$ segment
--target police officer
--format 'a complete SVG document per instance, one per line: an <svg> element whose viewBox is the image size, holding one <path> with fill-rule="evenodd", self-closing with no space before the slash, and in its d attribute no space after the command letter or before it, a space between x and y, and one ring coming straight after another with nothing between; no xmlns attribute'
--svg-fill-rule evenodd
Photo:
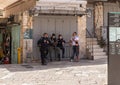
<svg viewBox="0 0 120 85"><path fill-rule="evenodd" d="M42 65L47 65L47 60L48 50L50 43L50 39L49 41L48 35L49 34L45 33L44 32L43 37L41 37L38 41L37 45L40 47L41 57L41 61Z"/></svg>
<svg viewBox="0 0 120 85"><path fill-rule="evenodd" d="M56 40L56 35L53 33L50 39L51 43L49 50L50 56L50 61L53 61L54 52L55 52L56 43L57 39Z"/></svg>
<svg viewBox="0 0 120 85"><path fill-rule="evenodd" d="M57 47L60 48L61 52L62 50L62 54L61 53L58 57L59 57L59 60L61 60L61 56L60 55L62 55L62 59L63 57L64 59L65 48L64 47L65 41L60 33L58 36L57 45ZM60 52L60 51L59 50L59 52Z"/></svg>

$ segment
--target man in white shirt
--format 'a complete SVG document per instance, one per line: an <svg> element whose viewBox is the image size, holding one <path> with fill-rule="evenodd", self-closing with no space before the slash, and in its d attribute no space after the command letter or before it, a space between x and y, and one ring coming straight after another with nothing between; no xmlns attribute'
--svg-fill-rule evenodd
<svg viewBox="0 0 120 85"><path fill-rule="evenodd" d="M78 37L76 32L74 32L72 36L71 41L73 49L73 54L70 60L72 62L76 56L76 61L78 61L79 55L79 37Z"/></svg>

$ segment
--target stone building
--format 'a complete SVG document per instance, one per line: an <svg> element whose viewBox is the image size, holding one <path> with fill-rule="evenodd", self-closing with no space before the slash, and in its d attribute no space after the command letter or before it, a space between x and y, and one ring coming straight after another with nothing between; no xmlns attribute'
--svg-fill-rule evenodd
<svg viewBox="0 0 120 85"><path fill-rule="evenodd" d="M22 62L26 62L27 58L32 55L32 61L36 61L39 60L39 51L36 43L40 37L44 32L47 32L50 36L53 32L57 34L55 35L62 34L66 41L68 42L73 32L77 32L80 38L80 57L83 58L93 59L98 56L106 56L106 54L102 52L104 50L99 48L96 54L96 49L94 48L94 44L99 47L97 44L97 40L100 41L102 36L105 40L107 40L106 35L107 37L107 31L106 29L108 25L107 22L107 16L108 12L115 12L120 11L119 5L120 6L119 1L105 0L79 0L59 0L61 1L55 0L15 0L11 1L8 5L7 0L2 4L6 4L0 9L4 9L4 17L9 19L9 22L7 22L7 27L13 29L12 31L14 31L14 29L17 29L13 34L12 36L20 36L16 39L17 38L12 38L16 42L12 42L12 46L10 47L14 47L11 52L12 57L11 58L12 63L17 63L19 59L18 57L18 53L17 49L19 48L21 49L20 60ZM71 51L69 53L65 53L67 57ZM99 54L99 50L103 55ZM66 45L66 50L70 50L68 49Z"/></svg>

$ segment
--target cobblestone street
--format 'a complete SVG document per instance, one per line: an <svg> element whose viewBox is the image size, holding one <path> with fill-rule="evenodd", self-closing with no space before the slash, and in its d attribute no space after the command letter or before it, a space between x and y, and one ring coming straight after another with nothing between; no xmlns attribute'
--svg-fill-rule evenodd
<svg viewBox="0 0 120 85"><path fill-rule="evenodd" d="M67 61L55 62L51 62L46 66L42 66L38 63L31 64L13 65L1 65L0 68L0 85L107 85L107 59L97 59L99 60L91 61L86 60L82 60L79 62L71 62Z"/></svg>

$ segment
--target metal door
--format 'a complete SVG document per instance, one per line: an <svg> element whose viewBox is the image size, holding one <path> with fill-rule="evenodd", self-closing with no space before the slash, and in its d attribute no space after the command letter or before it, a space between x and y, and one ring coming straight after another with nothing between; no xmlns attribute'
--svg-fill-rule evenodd
<svg viewBox="0 0 120 85"><path fill-rule="evenodd" d="M73 32L77 32L77 26L78 28L77 23L77 17L73 16L44 16L40 15L42 16L34 17L33 28L33 40L34 38L33 43L33 54L36 59L38 59L40 55L39 50L38 46L37 48L37 43L38 39L42 36L42 34L46 32L47 33L48 33L50 37L52 33L55 33L58 38L59 33L60 34L62 34L67 43L69 41L71 37Z"/></svg>
<svg viewBox="0 0 120 85"><path fill-rule="evenodd" d="M17 64L18 62L18 55L17 50L20 46L20 26L16 25L17 26L12 26L11 32L12 34L11 33L12 37L11 35L12 39L12 42L11 45L12 43L11 47L12 45L11 49L12 53L11 51L11 63L13 64Z"/></svg>
<svg viewBox="0 0 120 85"><path fill-rule="evenodd" d="M44 32L45 34L45 32L49 34L50 37L50 34L55 33L55 19L46 17L34 17L33 28L33 53L35 60L39 59L40 57L39 47L37 46L37 42L43 34Z"/></svg>

